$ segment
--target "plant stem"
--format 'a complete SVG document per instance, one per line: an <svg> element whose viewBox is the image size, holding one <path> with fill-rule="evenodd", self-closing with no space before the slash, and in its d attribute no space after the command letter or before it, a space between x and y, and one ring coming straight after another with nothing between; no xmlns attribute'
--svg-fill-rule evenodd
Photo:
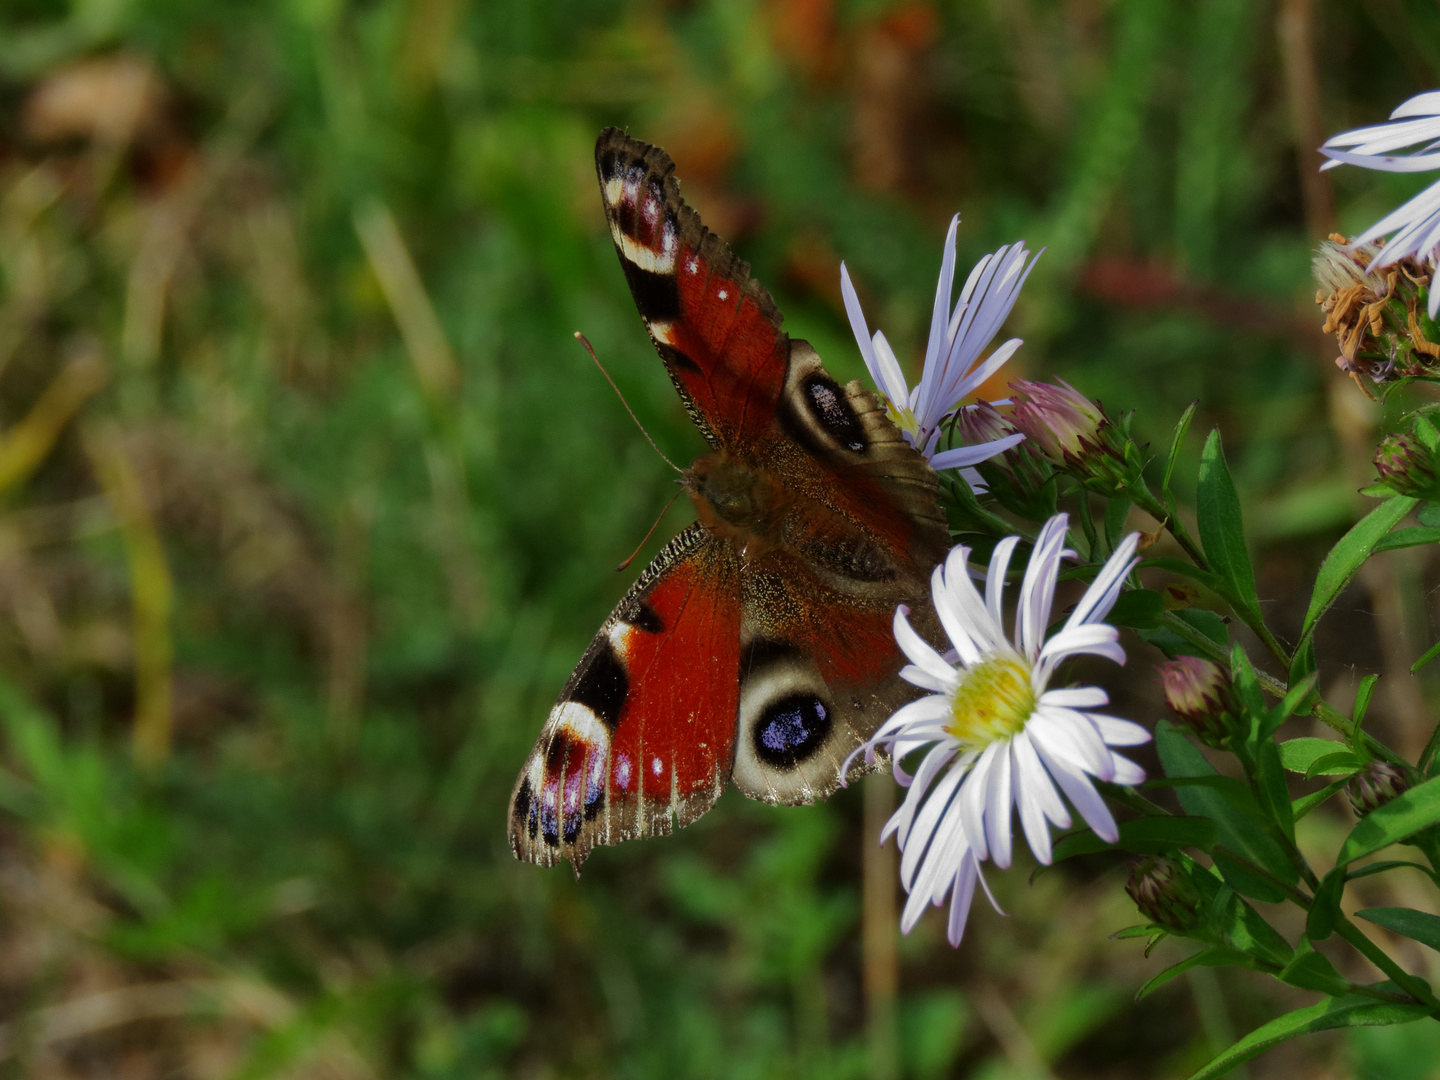
<svg viewBox="0 0 1440 1080"><path fill-rule="evenodd" d="M1360 952L1397 985L1405 989L1415 1000L1424 1004L1436 1015L1440 1017L1440 1003L1422 980L1418 980L1403 969L1371 940L1342 913L1337 910L1335 927L1337 933Z"/></svg>
<svg viewBox="0 0 1440 1080"><path fill-rule="evenodd" d="M1142 480L1137 482L1128 492L1137 506L1163 525L1194 563L1203 570L1209 570L1209 564L1199 547L1190 536L1183 523L1176 515L1172 515L1148 488Z"/></svg>

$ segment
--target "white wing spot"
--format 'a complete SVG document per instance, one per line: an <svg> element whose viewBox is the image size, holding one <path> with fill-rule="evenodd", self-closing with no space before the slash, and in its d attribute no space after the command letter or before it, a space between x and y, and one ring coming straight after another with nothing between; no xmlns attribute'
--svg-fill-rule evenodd
<svg viewBox="0 0 1440 1080"><path fill-rule="evenodd" d="M724 300L728 298L728 291L722 288L718 292L718 297L720 300Z"/></svg>
<svg viewBox="0 0 1440 1080"><path fill-rule="evenodd" d="M686 268L688 273L693 274L698 273L698 260L692 259L687 264Z"/></svg>
<svg viewBox="0 0 1440 1080"><path fill-rule="evenodd" d="M664 344L673 346L675 344L674 331L675 324L671 321L658 320L649 322L648 328L652 336L658 341ZM614 639L614 631L612 631L612 643Z"/></svg>
<svg viewBox="0 0 1440 1080"><path fill-rule="evenodd" d="M632 765L629 756L621 752L617 757L614 773L616 785L623 791L628 790L631 778Z"/></svg>
<svg viewBox="0 0 1440 1080"><path fill-rule="evenodd" d="M652 771L657 777L661 775L663 771L663 763L660 757L656 756L652 762Z"/></svg>

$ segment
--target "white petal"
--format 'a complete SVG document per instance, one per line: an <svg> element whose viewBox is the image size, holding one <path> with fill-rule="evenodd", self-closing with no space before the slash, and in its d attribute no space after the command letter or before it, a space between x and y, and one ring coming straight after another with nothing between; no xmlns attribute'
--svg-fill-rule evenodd
<svg viewBox="0 0 1440 1080"><path fill-rule="evenodd" d="M990 856L995 865L1002 869L1008 869L1011 863L1012 849L1012 769L1009 739L996 742L996 759L991 769L987 786L985 810L985 827Z"/></svg>
<svg viewBox="0 0 1440 1080"><path fill-rule="evenodd" d="M958 751L958 743L938 743L925 757L915 775L910 792L924 792L943 768L948 764ZM902 849L907 842L916 809L920 804L920 798L908 798L886 826L886 832L882 834L882 841L892 831L898 830L898 842Z"/></svg>
<svg viewBox="0 0 1440 1080"><path fill-rule="evenodd" d="M956 765L951 767L935 785L913 822L907 837L902 840L901 879L906 888L910 888L915 872L927 847L931 844L937 825L959 786L968 774L968 770Z"/></svg>
<svg viewBox="0 0 1440 1080"><path fill-rule="evenodd" d="M1371 169L1392 172L1408 173L1434 170L1440 167L1440 154L1384 155L1375 155L1322 148L1321 152L1330 159Z"/></svg>
<svg viewBox="0 0 1440 1080"><path fill-rule="evenodd" d="M1429 91L1414 96L1403 103L1394 110L1391 115L1392 120L1408 117L1434 115L1440 115L1440 91Z"/></svg>
<svg viewBox="0 0 1440 1080"><path fill-rule="evenodd" d="M977 858L986 859L990 855L985 827L985 808L988 802L989 786L992 781L992 771L999 757L999 743L992 743L983 751L967 777L957 796L960 804L960 821L967 839Z"/></svg>
<svg viewBox="0 0 1440 1080"><path fill-rule="evenodd" d="M882 387L875 360L871 335L861 306L844 262L841 262L841 275L842 295L852 329L868 371L877 387Z"/></svg>
<svg viewBox="0 0 1440 1080"><path fill-rule="evenodd" d="M1048 621L1068 520L1067 515L1061 513L1053 516L1045 523L1035 543L1021 587L1017 616L1015 643L1022 654L1033 663L1037 659Z"/></svg>
<svg viewBox="0 0 1440 1080"><path fill-rule="evenodd" d="M1103 689L1096 687L1069 687L1047 690L1039 699L1040 703L1044 704L1077 709L1085 709L1103 706L1109 703L1108 695Z"/></svg>
<svg viewBox="0 0 1440 1080"><path fill-rule="evenodd" d="M1128 746L1146 744L1151 740L1151 734L1145 727L1131 721L1102 714L1087 712L1084 714L1096 728L1104 742L1112 746Z"/></svg>
<svg viewBox="0 0 1440 1080"><path fill-rule="evenodd" d="M1003 636L1003 599L1005 584L1005 578L1012 555L1020 539L1017 535L1002 539L995 547L987 571L986 594L986 607L992 620Z"/></svg>
<svg viewBox="0 0 1440 1080"><path fill-rule="evenodd" d="M935 680L952 689L959 683L953 667L944 661L940 654L911 627L908 621L909 607L902 604L897 607L893 622L893 632L897 643L912 664L928 673Z"/></svg>
<svg viewBox="0 0 1440 1080"><path fill-rule="evenodd" d="M973 897L978 871L978 866L972 854L962 861L956 874L947 925L947 939L952 946L958 947L962 939Z"/></svg>
<svg viewBox="0 0 1440 1080"><path fill-rule="evenodd" d="M1015 801L1028 843L1037 860L1043 864L1049 865L1052 855L1051 839L1046 821L1047 817L1068 828L1070 819L1049 775L1041 763L1027 735L1023 732L1012 740L1012 757L1014 776Z"/></svg>
<svg viewBox="0 0 1440 1080"><path fill-rule="evenodd" d="M882 392L889 401L898 408L907 401L908 392L902 370L893 350L882 332L877 331L872 338L873 352L876 363L876 370L873 374Z"/></svg>
<svg viewBox="0 0 1440 1080"><path fill-rule="evenodd" d="M1040 752L1048 752L1053 757L1063 757L1077 768L1108 781L1110 769L1110 753L1092 724L1081 713L1040 705L1025 727Z"/></svg>
<svg viewBox="0 0 1440 1080"><path fill-rule="evenodd" d="M1144 782L1146 777L1145 770L1138 764L1120 755L1112 755L1114 770L1114 778L1112 782L1124 786L1135 786Z"/></svg>
<svg viewBox="0 0 1440 1080"><path fill-rule="evenodd" d="M972 636L970 622L965 616L962 603L956 599L946 581L951 575L950 567L959 566L955 576L968 580L964 567L969 550L962 545L957 545L950 553L945 562L932 571L932 594L936 613L948 638L958 651L962 662L968 668L981 662L984 649Z"/></svg>
<svg viewBox="0 0 1440 1080"><path fill-rule="evenodd" d="M930 459L931 467L937 472L951 468L971 466L990 459L1024 441L1025 435L1017 433L988 442L950 449L934 454Z"/></svg>
<svg viewBox="0 0 1440 1080"><path fill-rule="evenodd" d="M1050 773L1090 827L1101 838L1113 844L1118 838L1118 829L1109 810L1086 776L1063 759L1049 753L1043 744L1036 741L1036 748Z"/></svg>
<svg viewBox="0 0 1440 1080"><path fill-rule="evenodd" d="M934 675L915 665L906 665L899 673L901 678L915 686L933 693L942 693L953 692L959 681L952 668L949 676L944 678Z"/></svg>
<svg viewBox="0 0 1440 1080"><path fill-rule="evenodd" d="M1139 533L1131 533L1123 539L1089 587L1065 625L1069 628L1101 620L1109 613L1119 595L1125 579L1136 562L1134 558L1139 539Z"/></svg>

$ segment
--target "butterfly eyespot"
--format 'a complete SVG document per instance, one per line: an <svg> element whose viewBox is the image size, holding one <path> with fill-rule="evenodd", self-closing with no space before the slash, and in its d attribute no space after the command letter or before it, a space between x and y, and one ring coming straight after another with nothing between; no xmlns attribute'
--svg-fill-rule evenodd
<svg viewBox="0 0 1440 1080"><path fill-rule="evenodd" d="M820 698L810 693L797 693L779 699L767 705L754 729L754 749L760 760L774 768L791 769L811 756L824 742L832 727L831 712Z"/></svg>
<svg viewBox="0 0 1440 1080"><path fill-rule="evenodd" d="M864 452L868 445L862 426L840 387L827 376L818 373L810 376L802 383L803 389L813 419L841 445L854 452Z"/></svg>

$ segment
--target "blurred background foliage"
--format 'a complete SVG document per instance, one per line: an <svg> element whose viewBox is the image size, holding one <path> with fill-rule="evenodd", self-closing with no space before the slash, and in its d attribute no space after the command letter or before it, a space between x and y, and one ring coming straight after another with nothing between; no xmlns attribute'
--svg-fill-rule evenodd
<svg viewBox="0 0 1440 1080"><path fill-rule="evenodd" d="M1066 377L1161 445L1186 402L1222 428L1260 550L1261 594L1298 627L1310 572L1356 516L1381 413L1333 368L1308 274L1313 246L1334 227L1355 232L1421 185L1416 177L1315 171L1314 145L1440 83L1440 16L1427 0L554 0L76 0L0 2L0 1023L0 1074L41 1077L1179 1077L1285 1004L1283 987L1200 970L1135 1006L1132 991L1165 961L1105 937L1133 920L1121 859L1097 856L1026 881L1026 868L993 878L1008 921L980 906L958 952L929 919L896 948L891 879L875 878L862 789L811 809L771 810L729 793L706 819L675 837L600 851L580 880L513 860L503 825L511 784L558 688L630 576L612 573L672 494L671 479L569 334L584 329L658 443L680 458L701 448L643 334L605 232L591 162L598 129L616 123L672 152L687 197L747 260L837 376L863 372L838 299L841 257L903 357L922 345L946 219L961 210L961 265L1013 238L1048 247L1010 324L1026 341L1010 374ZM1427 734L1436 688L1406 671L1437 633L1434 552L1414 549L1376 559L1342 602L1319 649L1338 704L1355 672L1382 671L1378 730L1412 754ZM1436 1033L1415 1025L1288 1045L1251 1067L1267 1076L1424 1078L1440 1058ZM1097 673L1136 720L1160 716L1147 647L1132 638L1130 670ZM1303 844L1334 845L1349 823L1334 802L1306 820ZM1364 881L1368 903L1426 903L1391 874ZM684 520L675 509L646 555Z"/></svg>

